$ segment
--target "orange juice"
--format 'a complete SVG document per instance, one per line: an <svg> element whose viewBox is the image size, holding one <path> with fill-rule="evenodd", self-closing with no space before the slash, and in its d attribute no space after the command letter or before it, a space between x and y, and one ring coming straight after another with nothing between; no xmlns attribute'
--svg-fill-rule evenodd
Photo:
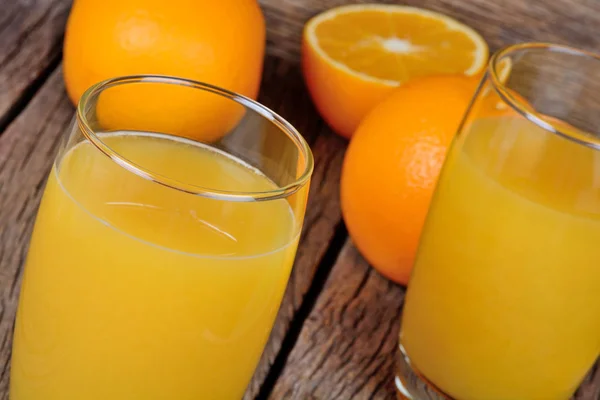
<svg viewBox="0 0 600 400"><path fill-rule="evenodd" d="M413 367L440 389L455 399L466 400L565 400L573 393L600 353L600 152L546 132L520 117L481 118L469 123L459 136L447 159L422 237L417 261L407 295L402 324L401 344Z"/></svg>
<svg viewBox="0 0 600 400"><path fill-rule="evenodd" d="M10 397L14 400L171 399L240 399L259 359L277 312L293 262L301 221L296 220L287 199L256 202L235 202L196 196L165 187L128 172L86 141L74 146L51 171L37 220L26 265L15 331ZM198 186L229 191L269 191L276 185L257 170L224 153L183 140L173 140L159 134L104 134L103 141L124 157L150 171Z"/></svg>

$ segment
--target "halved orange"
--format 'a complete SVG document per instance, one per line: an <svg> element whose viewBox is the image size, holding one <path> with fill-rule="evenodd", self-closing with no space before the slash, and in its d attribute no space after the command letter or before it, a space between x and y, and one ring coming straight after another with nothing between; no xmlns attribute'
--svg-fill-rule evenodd
<svg viewBox="0 0 600 400"><path fill-rule="evenodd" d="M471 28L447 16L427 10L406 6L371 4L341 6L322 13L309 20L304 29L302 57L305 80L317 108L327 123L340 134L349 138L365 114L395 87L416 77L444 74L460 74L471 76L479 74L484 67L488 57L488 47L482 37Z"/></svg>

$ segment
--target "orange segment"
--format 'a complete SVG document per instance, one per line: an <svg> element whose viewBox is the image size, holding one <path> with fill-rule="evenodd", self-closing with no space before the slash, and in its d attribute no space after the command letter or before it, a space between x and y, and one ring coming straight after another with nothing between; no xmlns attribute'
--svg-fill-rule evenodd
<svg viewBox="0 0 600 400"><path fill-rule="evenodd" d="M445 15L422 9L404 6L371 4L367 5L351 5L334 8L311 19L304 28L303 64L306 80L316 105L326 121L340 134L349 137L365 114L393 88L416 77L444 74L478 75L484 67L488 56L488 48L484 40L472 29Z"/></svg>

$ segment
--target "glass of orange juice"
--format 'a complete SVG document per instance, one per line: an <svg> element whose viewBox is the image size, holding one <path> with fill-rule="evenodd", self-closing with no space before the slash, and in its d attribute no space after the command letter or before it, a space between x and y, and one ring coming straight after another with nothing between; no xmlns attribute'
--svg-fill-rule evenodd
<svg viewBox="0 0 600 400"><path fill-rule="evenodd" d="M15 328L10 391L11 400L241 399L270 333L294 260L305 210L313 161L308 144L288 122L254 101L219 88L187 80L158 76L133 76L107 80L92 87L81 97L72 128L67 132L49 176L35 226L26 263Z"/></svg>
<svg viewBox="0 0 600 400"><path fill-rule="evenodd" d="M600 57L567 47L544 44L520 44L501 50L492 57L487 71L447 156L424 228L413 274L408 286L401 327L396 383L400 398L417 399L504 400L566 400L574 393L600 354Z"/></svg>

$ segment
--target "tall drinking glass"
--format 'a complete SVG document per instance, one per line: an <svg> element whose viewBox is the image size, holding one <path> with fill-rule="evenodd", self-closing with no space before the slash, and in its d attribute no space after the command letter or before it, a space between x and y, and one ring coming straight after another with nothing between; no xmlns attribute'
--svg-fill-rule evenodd
<svg viewBox="0 0 600 400"><path fill-rule="evenodd" d="M10 395L12 400L127 399L239 399L243 395L271 330L293 263L304 214L313 162L308 144L289 123L256 102L215 87L191 81L159 76L134 76L109 80L93 86L81 98L72 129L67 132L49 177L38 214L26 264L15 330Z"/></svg>
<svg viewBox="0 0 600 400"><path fill-rule="evenodd" d="M573 394L600 354L600 60L597 56L570 48L545 44L522 44L507 48L495 54L448 154L425 226L403 313L396 383L402 398L422 399L441 398L467 400L565 400Z"/></svg>

